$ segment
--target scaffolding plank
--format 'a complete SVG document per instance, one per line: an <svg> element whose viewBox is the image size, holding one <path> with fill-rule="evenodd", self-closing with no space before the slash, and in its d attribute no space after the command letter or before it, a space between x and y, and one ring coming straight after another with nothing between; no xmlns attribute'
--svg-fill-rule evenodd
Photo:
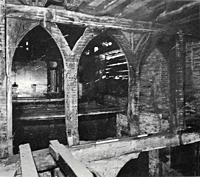
<svg viewBox="0 0 200 177"><path fill-rule="evenodd" d="M21 166L22 172L22 177L39 177L34 161L33 157L32 156L31 149L29 144L19 145L20 155Z"/></svg>
<svg viewBox="0 0 200 177"><path fill-rule="evenodd" d="M70 177L93 177L93 175L83 164L73 157L73 156L69 149L67 149L64 145L60 144L57 140L52 140L54 141L50 141L50 152L53 157L58 163L59 167L61 168L65 175L69 176Z"/></svg>

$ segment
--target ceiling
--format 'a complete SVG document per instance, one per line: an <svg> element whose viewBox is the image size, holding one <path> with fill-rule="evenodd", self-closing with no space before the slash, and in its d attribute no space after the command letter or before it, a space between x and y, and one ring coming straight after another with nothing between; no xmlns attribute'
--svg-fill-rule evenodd
<svg viewBox="0 0 200 177"><path fill-rule="evenodd" d="M8 4L9 3L32 5L38 5L47 7L52 8L58 8L80 12L97 16L108 16L120 18L125 18L130 19L134 21L145 21L150 22L161 28L168 28L173 26L175 28L180 27L188 33L198 34L200 30L199 29L199 20L200 10L199 12L200 4L200 0L31 0L7 0ZM188 28L188 24L189 25L191 29Z"/></svg>
<svg viewBox="0 0 200 177"><path fill-rule="evenodd" d="M192 11L195 9L199 10L200 0L47 0L46 6L50 6L54 5L61 6L69 10L73 10L87 14L90 14L98 16L104 16L121 17L130 19L134 20L145 21L152 21L160 23L170 21L172 16L178 20L181 12L182 14L181 18L186 15L188 11Z"/></svg>

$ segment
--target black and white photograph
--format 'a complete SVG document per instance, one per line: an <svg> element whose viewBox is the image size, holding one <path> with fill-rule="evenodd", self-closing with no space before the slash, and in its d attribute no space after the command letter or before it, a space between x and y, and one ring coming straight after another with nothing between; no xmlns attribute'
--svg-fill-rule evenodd
<svg viewBox="0 0 200 177"><path fill-rule="evenodd" d="M200 0L0 0L0 177L165 177L200 176Z"/></svg>

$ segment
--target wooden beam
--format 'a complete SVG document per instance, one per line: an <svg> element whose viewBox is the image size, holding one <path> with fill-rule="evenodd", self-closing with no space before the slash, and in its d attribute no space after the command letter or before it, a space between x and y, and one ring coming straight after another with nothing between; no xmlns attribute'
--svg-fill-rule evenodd
<svg viewBox="0 0 200 177"><path fill-rule="evenodd" d="M127 16L128 14L132 14L138 10L142 7L146 6L147 4L152 2L154 0L142 0L144 1L138 0L136 0L134 1L126 7L122 13L123 15L121 16Z"/></svg>
<svg viewBox="0 0 200 177"><path fill-rule="evenodd" d="M21 166L22 172L22 177L39 177L39 176L36 169L34 161L32 155L31 151L30 146L29 144L19 145L20 155Z"/></svg>
<svg viewBox="0 0 200 177"><path fill-rule="evenodd" d="M76 159L74 157L71 153L69 149L63 145L61 144L56 140L52 141L50 141L50 152L54 159L58 162L61 160L65 162L63 163L59 163L59 166L62 170L66 176L73 177L93 177L93 174L80 162Z"/></svg>
<svg viewBox="0 0 200 177"><path fill-rule="evenodd" d="M137 152L148 151L155 149L160 149L168 147L172 147L200 142L200 133L184 133L181 135L172 135L174 134L159 135L137 138L131 138L115 139L108 141L99 141L99 142L70 147L70 150L74 157L82 162L86 163L100 160L112 158L116 158L124 155ZM56 166L55 162L50 154L48 149L41 149L43 150L33 151L33 155L35 160L38 172L51 170L57 167ZM19 160L18 155L15 155L12 160L13 163L15 163ZM21 174L20 169L16 174Z"/></svg>
<svg viewBox="0 0 200 177"><path fill-rule="evenodd" d="M200 5L200 0L198 1L186 4L175 10L168 12L165 11L157 17L156 21L159 22L163 22L167 20L171 20L171 18L179 15L185 11L186 11L194 7L195 6Z"/></svg>
<svg viewBox="0 0 200 177"><path fill-rule="evenodd" d="M130 31L151 32L156 31L158 30L151 29L151 25L148 24L150 23L140 22L134 22L131 20L126 19L122 18L117 18L105 16L99 17L76 12L58 9L54 9L39 7L30 6L22 5L17 5L7 4L6 9L6 17L9 18L19 18L33 20L39 21L41 20L51 22L66 24L69 24L81 26L87 26L99 28L108 28L125 30Z"/></svg>
<svg viewBox="0 0 200 177"><path fill-rule="evenodd" d="M46 103L53 102L63 102L64 100L64 98L54 98L56 99L52 98L54 99L48 98L43 98L45 99L41 98L43 99L39 98L41 99L35 98L14 98L12 101L12 103L39 103L48 102Z"/></svg>
<svg viewBox="0 0 200 177"><path fill-rule="evenodd" d="M98 6L107 0L92 0L88 5L93 7L97 7Z"/></svg>
<svg viewBox="0 0 200 177"><path fill-rule="evenodd" d="M114 0L110 2L105 1L107 2L103 4L102 4L96 8L95 9L97 14L101 15L104 14L115 14L123 12L123 8L124 10L127 6L128 5L131 3L131 0ZM94 12L95 14L95 11Z"/></svg>
<svg viewBox="0 0 200 177"><path fill-rule="evenodd" d="M42 115L38 116L40 115L34 116L21 116L17 118L17 120L28 121L32 121L30 120L35 121L44 120L48 121L53 120L64 120L65 118L65 114L57 114L52 115ZM92 116L96 115L109 114L115 114L125 112L125 109L120 109L118 110L110 110L91 112L79 113L78 116Z"/></svg>
<svg viewBox="0 0 200 177"><path fill-rule="evenodd" d="M115 139L110 141L102 141L91 144L87 144L78 146L75 146L71 148L72 153L77 159L81 159L81 161L95 161L105 159L122 156L122 155L137 152L148 151L156 149L161 149L167 147L173 147L178 146L182 144L189 144L193 143L198 142L200 141L200 134L198 133L185 133L181 135L174 134L158 135L149 136L140 138Z"/></svg>

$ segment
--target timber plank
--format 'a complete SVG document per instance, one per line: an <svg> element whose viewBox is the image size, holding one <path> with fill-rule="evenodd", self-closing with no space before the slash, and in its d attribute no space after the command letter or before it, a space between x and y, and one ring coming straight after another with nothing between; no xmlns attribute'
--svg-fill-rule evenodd
<svg viewBox="0 0 200 177"><path fill-rule="evenodd" d="M20 155L21 166L22 172L22 177L39 177L38 173L37 172L36 168L32 155L31 151L30 146L29 144L19 145Z"/></svg>
<svg viewBox="0 0 200 177"><path fill-rule="evenodd" d="M53 140L55 141L50 141L50 152L56 161L58 161L61 159L66 163L60 163L60 167L65 174L65 175L69 175L71 177L93 177L93 175L84 165L74 158L69 149L67 149L64 145L60 144L57 140Z"/></svg>

